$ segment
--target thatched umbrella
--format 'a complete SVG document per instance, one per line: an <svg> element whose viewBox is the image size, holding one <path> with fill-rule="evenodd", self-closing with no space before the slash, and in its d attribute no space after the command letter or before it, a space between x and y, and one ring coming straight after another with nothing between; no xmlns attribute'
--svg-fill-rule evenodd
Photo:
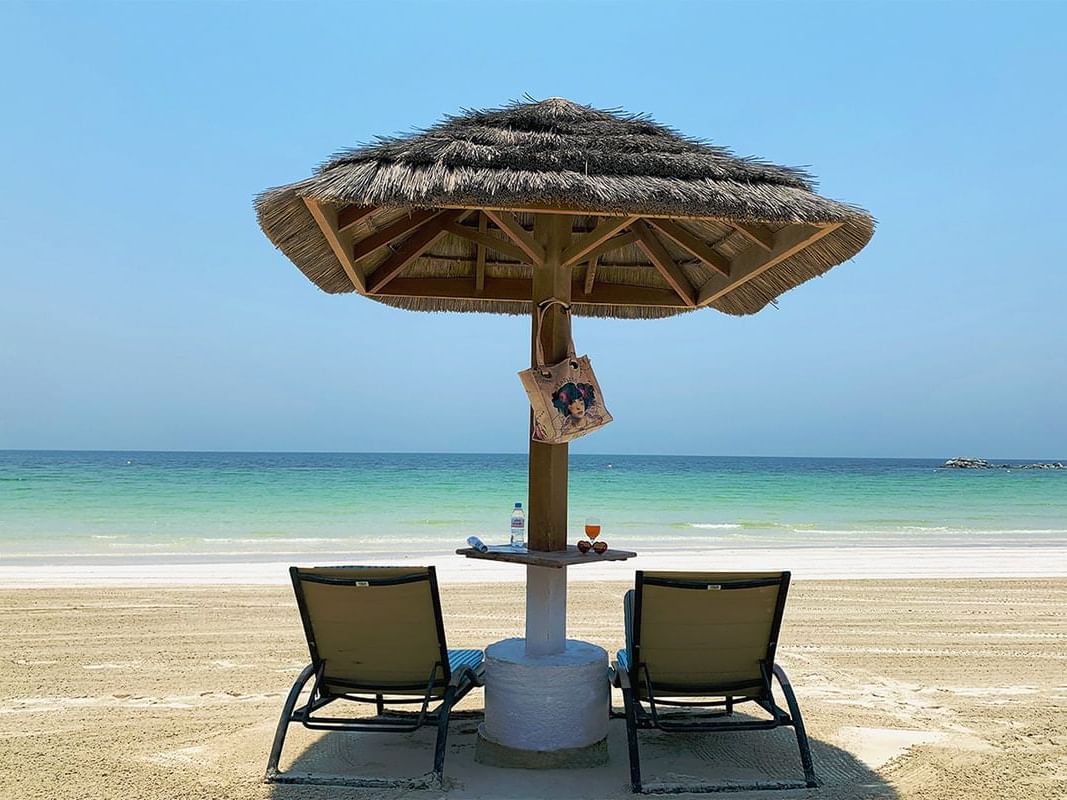
<svg viewBox="0 0 1067 800"><path fill-rule="evenodd" d="M531 314L533 306L553 297L568 303L572 314L624 318L662 317L709 307L730 314L754 314L783 293L855 255L871 238L874 220L864 210L814 194L812 179L804 171L735 156L722 148L684 136L643 116L596 109L557 98L452 116L428 130L337 154L308 179L262 193L255 204L264 233L318 286L329 293L357 292L381 303L412 310ZM529 546L532 551L566 551L567 446L530 443ZM528 590L527 639L543 638L546 651L562 646L564 623L558 618L566 583ZM557 304L547 314L545 351L550 362L562 360L569 335L569 316ZM556 610L530 617L530 597Z"/></svg>

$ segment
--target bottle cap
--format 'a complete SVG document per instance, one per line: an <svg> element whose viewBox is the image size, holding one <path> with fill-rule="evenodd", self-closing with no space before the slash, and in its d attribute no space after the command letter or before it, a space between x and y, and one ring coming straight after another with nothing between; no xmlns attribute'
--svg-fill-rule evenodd
<svg viewBox="0 0 1067 800"><path fill-rule="evenodd" d="M515 508L520 509L522 508L522 503L520 502L516 502L514 505Z"/></svg>

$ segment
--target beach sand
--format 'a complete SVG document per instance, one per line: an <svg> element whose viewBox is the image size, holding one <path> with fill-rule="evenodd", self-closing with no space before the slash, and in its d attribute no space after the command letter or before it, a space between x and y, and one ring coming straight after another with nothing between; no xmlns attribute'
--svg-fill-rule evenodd
<svg viewBox="0 0 1067 800"><path fill-rule="evenodd" d="M3 798L296 798L441 797L444 792L269 786L260 781L284 695L308 657L290 588L283 586L189 585L166 587L0 588L0 619L5 663L0 675L0 731ZM1067 579L968 579L796 581L791 590L779 653L800 698L823 787L751 796L831 798L1067 798ZM475 721L460 718L452 724L446 768L449 798L628 797L624 723L610 722L610 764L596 769L538 772L491 769L473 763ZM646 780L798 778L799 762L789 730L692 736L641 734ZM406 735L320 734L294 727L283 758L283 769L391 775L421 775L431 764L433 731ZM523 586L510 581L493 585L445 583L442 592L450 647L479 646L522 633ZM620 599L626 582L571 582L568 634L616 650L622 642ZM478 708L483 698L476 690L462 707Z"/></svg>

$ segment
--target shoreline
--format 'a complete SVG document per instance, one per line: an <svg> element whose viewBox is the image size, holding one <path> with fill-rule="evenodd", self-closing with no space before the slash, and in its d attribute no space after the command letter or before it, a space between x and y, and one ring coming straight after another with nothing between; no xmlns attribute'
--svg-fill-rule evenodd
<svg viewBox="0 0 1067 800"><path fill-rule="evenodd" d="M1060 545L995 545L933 546L866 545L849 547L778 546L759 548L669 549L646 551L626 562L590 562L568 570L570 582L632 581L634 570L746 570L789 569L795 580L817 580L1047 578L1067 577L1067 543ZM441 584L514 583L525 581L526 571L516 565L462 558L450 551L435 550L418 553L322 553L207 555L25 556L0 558L0 589L86 587L225 585L265 586L287 584L290 565L359 564L369 565L412 564L434 565Z"/></svg>

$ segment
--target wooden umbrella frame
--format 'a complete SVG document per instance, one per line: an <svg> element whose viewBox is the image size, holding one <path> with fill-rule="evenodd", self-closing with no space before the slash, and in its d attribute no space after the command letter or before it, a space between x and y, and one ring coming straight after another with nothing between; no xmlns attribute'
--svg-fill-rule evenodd
<svg viewBox="0 0 1067 800"><path fill-rule="evenodd" d="M582 210L473 208L413 209L405 216L357 239L357 225L380 209L374 207L330 204L305 195L303 201L356 291L371 297L408 297L512 303L539 302L527 279L487 277L486 268L489 249L533 268L535 275L551 263L554 270L567 271L566 294L582 304L596 305L690 309L705 307L804 250L841 227L843 222L791 224L776 230L764 224L718 219L751 244L731 259L683 225L681 217L619 216ZM400 274L448 234L474 242L477 252L474 277L406 278ZM669 289L595 281L599 262L606 253L636 243ZM693 284L667 249L664 238L711 274L701 285ZM537 231L549 219L562 227L560 252L550 255L544 234ZM569 224L575 213L599 219L594 229L572 238ZM516 217L516 211L534 214L534 231L527 230ZM584 278L575 281L573 268L585 263ZM506 238L488 234L490 221ZM374 256L387 247L390 251L384 260Z"/></svg>

